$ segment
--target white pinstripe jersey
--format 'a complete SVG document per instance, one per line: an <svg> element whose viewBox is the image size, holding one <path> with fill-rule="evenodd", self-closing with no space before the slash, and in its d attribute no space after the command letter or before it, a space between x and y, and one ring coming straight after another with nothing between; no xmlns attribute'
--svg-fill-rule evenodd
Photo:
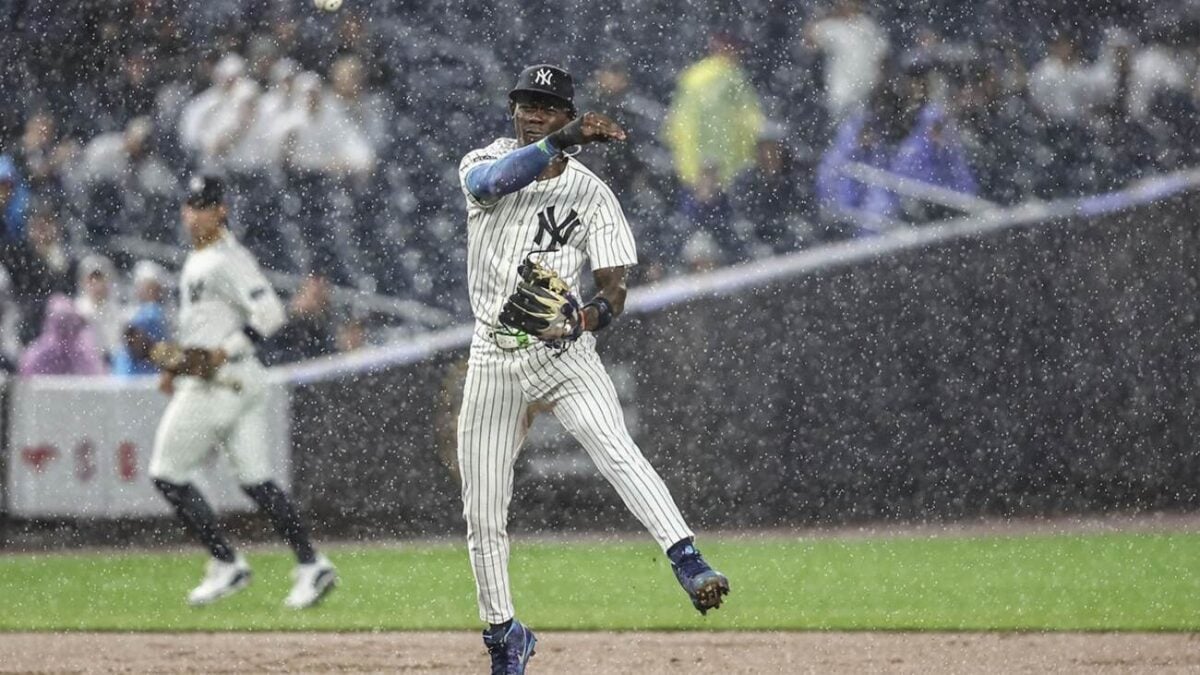
<svg viewBox="0 0 1200 675"><path fill-rule="evenodd" d="M637 262L634 238L619 203L610 188L590 170L577 160L569 159L565 170L558 177L533 183L490 204L482 204L467 191L465 177L470 169L496 160L519 147L516 138L500 138L488 146L468 153L459 164L459 178L467 205L468 245L468 286L472 310L477 320L494 326L503 303L515 291L518 266L528 252L544 249L556 249L540 256L541 262L556 270L576 293L584 263L590 259L592 270L633 265Z"/></svg>

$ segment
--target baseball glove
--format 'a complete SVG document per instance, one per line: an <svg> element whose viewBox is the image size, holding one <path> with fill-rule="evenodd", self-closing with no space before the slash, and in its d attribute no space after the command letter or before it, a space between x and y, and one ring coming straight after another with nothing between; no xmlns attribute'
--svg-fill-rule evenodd
<svg viewBox="0 0 1200 675"><path fill-rule="evenodd" d="M582 324L579 303L557 272L533 260L530 254L518 268L519 281L516 290L505 303L499 316L500 322L506 328L523 332L549 343L560 343L577 339L582 332Z"/></svg>
<svg viewBox="0 0 1200 675"><path fill-rule="evenodd" d="M149 360L164 371L176 375L186 375L206 379L212 379L218 370L219 366L212 351L200 348L184 348L175 343L165 341L154 344L150 351Z"/></svg>

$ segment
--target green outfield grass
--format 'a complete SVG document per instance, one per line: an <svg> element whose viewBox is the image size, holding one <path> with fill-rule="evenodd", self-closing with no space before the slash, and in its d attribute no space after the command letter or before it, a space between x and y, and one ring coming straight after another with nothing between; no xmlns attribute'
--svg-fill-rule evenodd
<svg viewBox="0 0 1200 675"><path fill-rule="evenodd" d="M520 617L540 629L890 630L1200 630L1200 534L1107 534L1082 536L935 537L931 538L701 540L706 556L731 577L733 592L725 607L702 618L687 603L662 556L651 543L571 543L517 542L513 548L512 574ZM331 547L344 582L321 608L299 613L283 609L291 560L282 549L249 552L256 579L247 591L210 608L190 609L182 600L199 576L204 558L200 554L128 553L17 554L0 556L0 630L346 630L477 629L473 584L463 548L453 544Z"/></svg>

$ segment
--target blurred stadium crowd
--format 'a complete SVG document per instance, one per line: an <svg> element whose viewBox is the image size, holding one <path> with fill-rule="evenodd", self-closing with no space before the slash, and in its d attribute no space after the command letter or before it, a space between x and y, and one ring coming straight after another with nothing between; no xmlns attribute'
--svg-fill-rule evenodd
<svg viewBox="0 0 1200 675"><path fill-rule="evenodd" d="M195 169L222 173L233 187L232 230L291 291L291 324L267 351L268 361L287 362L387 338L403 320L335 301L337 287L419 303L455 320L467 318L463 210L455 168L462 154L508 132L504 95L519 67L537 62L560 62L575 74L582 108L610 112L631 130L631 141L582 156L619 194L639 239L640 282L1004 204L1110 190L1142 177L1198 163L1200 24L1186 2L1051 2L1011 10L1009 2L928 0L884 6L845 0L817 3L596 0L506 0L485 4L455 0L352 2L337 13L323 14L307 3L272 0L185 2L170 0L14 0L0 17L0 229L4 234L0 366L32 372L141 372L141 344L170 332L172 271L186 245L176 214L182 180Z"/></svg>

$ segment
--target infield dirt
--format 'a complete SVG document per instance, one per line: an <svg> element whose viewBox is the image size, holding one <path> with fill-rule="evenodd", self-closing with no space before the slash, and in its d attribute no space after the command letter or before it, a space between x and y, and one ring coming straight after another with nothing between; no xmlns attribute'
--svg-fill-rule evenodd
<svg viewBox="0 0 1200 675"><path fill-rule="evenodd" d="M1193 672L1200 668L1200 634L1062 633L763 633L732 632L710 633L567 633L541 632L538 651L529 668L529 673L858 673L873 672L918 673L1152 673ZM48 633L0 634L0 673L382 673L386 672L487 673L487 657L477 634L466 632L402 633L193 633L186 634Z"/></svg>

